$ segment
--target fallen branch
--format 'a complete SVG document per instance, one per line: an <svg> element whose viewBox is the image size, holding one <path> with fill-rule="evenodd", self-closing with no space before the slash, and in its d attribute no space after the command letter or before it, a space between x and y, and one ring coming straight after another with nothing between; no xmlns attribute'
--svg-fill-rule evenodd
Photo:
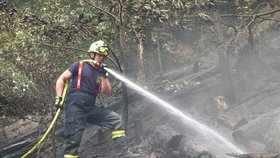
<svg viewBox="0 0 280 158"><path fill-rule="evenodd" d="M280 158L280 155L278 154L273 154L257 153L242 154L230 153L225 154L232 157L243 158Z"/></svg>

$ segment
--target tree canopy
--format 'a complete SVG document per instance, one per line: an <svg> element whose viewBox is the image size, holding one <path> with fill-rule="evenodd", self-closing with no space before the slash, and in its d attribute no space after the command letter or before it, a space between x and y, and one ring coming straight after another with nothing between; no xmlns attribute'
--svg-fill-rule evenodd
<svg viewBox="0 0 280 158"><path fill-rule="evenodd" d="M56 79L73 61L88 57L86 51L91 43L100 39L108 42L122 62L127 62L124 66L126 75L133 77L143 84L149 80L155 79L164 73L179 66L190 65L198 66L203 57L212 55L219 57L219 64L223 67L228 64L227 69L221 70L226 72L223 80L230 81L231 58L235 56L241 56L245 44L252 48L258 47L253 43L257 43L262 35L270 29L279 29L279 20L280 4L277 0L261 1L254 0L250 1L198 0L193 1L175 0L153 0L149 1L139 0L124 0L114 1L104 0L100 1L86 0L51 0L47 1L37 0L16 0L12 1L0 0L0 40L0 115L5 116L11 116L24 117L28 114L49 113L51 105L50 99L54 94L54 85ZM256 77L257 71L249 77L246 71L258 66L253 64L247 69L239 69L243 79L242 83L249 83L252 78ZM248 58L260 61L258 57L252 55ZM115 67L113 63L109 63L110 67ZM257 54L256 48L252 54ZM247 61L239 61L242 63Z"/></svg>

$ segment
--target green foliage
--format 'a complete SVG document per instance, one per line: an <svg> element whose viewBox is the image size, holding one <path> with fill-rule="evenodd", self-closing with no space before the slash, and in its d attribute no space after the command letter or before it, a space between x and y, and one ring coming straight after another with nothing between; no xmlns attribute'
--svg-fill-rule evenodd
<svg viewBox="0 0 280 158"><path fill-rule="evenodd" d="M159 40L163 61L168 61L173 65L183 63L190 61L192 49L185 44L192 45L188 40L180 39L175 35L178 33L192 34L194 40L199 40L195 30L204 29L215 33L213 11L225 9L225 13L233 13L236 15L255 13L254 9L261 5L258 1L254 0L250 1L200 0L190 1L192 0L152 0L148 1L140 0L134 0L126 1L122 5L123 12L120 13L120 6L119 1L101 0L103 1L89 1L92 5L88 4L86 1L62 0L51 0L47 1L39 0L20 0L8 1L0 0L0 63L1 67L0 82L1 89L0 98L5 101L0 101L0 108L5 104L11 107L10 109L1 108L2 114L7 114L16 115L24 111L22 114L32 113L31 106L33 110L37 108L42 112L49 111L50 99L53 92L55 81L59 74L65 70L69 64L78 59L86 56L85 52L79 50L87 50L90 44L94 41L100 39L110 42L113 48L118 48L119 24L119 15L123 16L123 21L125 36L126 47L127 51L126 58L138 60L134 57L137 50L135 32L143 31L144 37L144 45L152 52L156 52L158 40ZM248 20L239 18L233 25L238 26ZM279 5L278 1L274 0L266 3L274 7ZM135 64L135 61L127 61L129 65ZM225 23L229 19L224 18L222 22ZM227 7L233 9L228 12ZM210 46L211 41L206 40ZM152 60L147 62L155 63ZM10 89L5 89L8 85ZM182 36L182 38L191 38ZM261 31L265 32L266 28ZM114 51L118 54L117 49Z"/></svg>
<svg viewBox="0 0 280 158"><path fill-rule="evenodd" d="M40 97L36 96L33 95L36 94L40 94L39 91L40 91L38 85L37 85L25 75L25 72L20 70L12 63L6 62L4 61L0 63L0 96L1 100L0 105L0 115L3 116L12 116L23 117L27 114L32 114L40 111L45 108L41 108L41 109L37 106L40 105L41 107L40 101Z"/></svg>
<svg viewBox="0 0 280 158"><path fill-rule="evenodd" d="M8 63L4 61L0 63L1 69L1 75L6 77L12 79L13 86L9 87L10 88L13 90L17 90L22 92L23 93L29 93L29 95L32 90L38 90L35 86L34 82L28 78L25 74L22 73L24 72L15 67L16 66L11 63ZM4 89L8 87L4 85L3 86L1 92L5 92Z"/></svg>
<svg viewBox="0 0 280 158"><path fill-rule="evenodd" d="M77 55L76 50L72 50L67 48L77 48L81 47L82 50L87 50L88 46L94 41L105 35L109 38L111 29L106 21L99 21L100 15L100 10L94 10L90 7L78 3L59 0L46 1L36 0L30 1L16 1L5 3L5 1L0 3L0 28L1 32L0 36L1 40L0 42L1 78L0 84L1 88L0 98L5 98L0 101L1 114L22 117L27 114L31 114L50 111L50 98L52 98L54 84L59 74L63 72L67 67L79 57L87 55L79 50ZM53 48L47 45L53 45Z"/></svg>

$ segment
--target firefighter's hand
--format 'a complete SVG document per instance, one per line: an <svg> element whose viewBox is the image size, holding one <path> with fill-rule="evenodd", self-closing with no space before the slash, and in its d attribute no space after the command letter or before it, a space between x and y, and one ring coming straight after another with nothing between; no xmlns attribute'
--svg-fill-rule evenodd
<svg viewBox="0 0 280 158"><path fill-rule="evenodd" d="M60 107L62 110L62 97L60 96L56 96L55 98L54 105L56 108L57 111Z"/></svg>
<svg viewBox="0 0 280 158"><path fill-rule="evenodd" d="M102 68L108 67L107 64L102 63L100 66Z"/></svg>
<svg viewBox="0 0 280 158"><path fill-rule="evenodd" d="M108 78L109 74L104 68L109 66L105 65L107 64L102 63L100 67L101 67L100 71L103 75L104 78Z"/></svg>
<svg viewBox="0 0 280 158"><path fill-rule="evenodd" d="M106 71L103 77L106 78L108 78L109 74L107 71Z"/></svg>
<svg viewBox="0 0 280 158"><path fill-rule="evenodd" d="M104 78L108 78L109 74L106 70L102 69L100 69L100 72Z"/></svg>

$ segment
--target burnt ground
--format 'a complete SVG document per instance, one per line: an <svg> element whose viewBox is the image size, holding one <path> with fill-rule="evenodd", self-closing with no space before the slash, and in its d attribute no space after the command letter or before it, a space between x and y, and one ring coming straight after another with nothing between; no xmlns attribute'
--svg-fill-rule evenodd
<svg viewBox="0 0 280 158"><path fill-rule="evenodd" d="M280 93L279 62L277 53L263 58L272 69L274 73L259 81L245 93L237 90L238 97L237 102L231 104L226 102L223 98L222 87L217 64L202 64L200 72L193 74L191 67L187 67L175 70L164 75L162 79L158 82L147 86L147 89L172 105L188 116L197 120L217 132L246 153L278 154L280 149L280 140L279 136L280 128L280 116L279 95ZM80 151L80 157L85 158L102 158L123 157L158 158L191 157L195 158L212 157L232 157L227 153L236 153L236 151L232 150L224 143L212 137L207 131L194 129L197 125L191 126L186 120L179 117L176 113L170 112L161 106L144 97L133 90L129 89L129 113L128 136L129 152L121 153L113 147L113 143L110 139L110 131L101 128L93 125L89 125L84 133ZM19 157L29 149L38 139L38 131L35 131L5 142L1 142L0 156L6 158ZM63 140L63 114L56 125L56 134L55 139L56 157L62 157L62 152L64 147ZM53 154L52 136L31 157L55 157ZM116 99L107 107L120 113L122 112L119 108L121 101ZM238 79L233 76L234 81Z"/></svg>

